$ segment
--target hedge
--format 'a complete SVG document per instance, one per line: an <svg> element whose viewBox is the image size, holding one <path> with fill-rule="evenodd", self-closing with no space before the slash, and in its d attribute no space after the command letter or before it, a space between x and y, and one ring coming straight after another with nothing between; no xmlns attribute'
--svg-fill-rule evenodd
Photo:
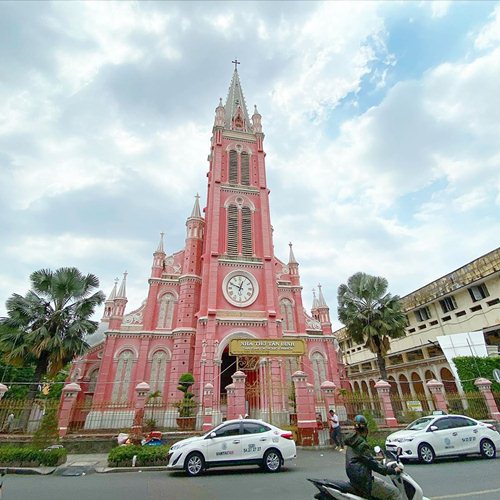
<svg viewBox="0 0 500 500"><path fill-rule="evenodd" d="M137 455L136 466L149 466L168 465L168 452L171 447L166 445L160 446L139 446L127 445L125 446L120 446L112 449L108 456L108 465L111 467L128 467L132 466L132 458Z"/></svg>
<svg viewBox="0 0 500 500"><path fill-rule="evenodd" d="M29 466L34 467L42 465L45 466L56 466L66 461L67 451L63 448L58 448L45 450L32 447L20 447L7 446L3 447L0 447L0 467L16 467Z"/></svg>
<svg viewBox="0 0 500 500"><path fill-rule="evenodd" d="M477 378L482 377L492 381L491 391L500 392L500 383L494 381L492 373L494 369L500 369L500 356L494 357L481 357L466 356L462 357L457 357L453 359L463 388L466 392L478 390L474 383Z"/></svg>

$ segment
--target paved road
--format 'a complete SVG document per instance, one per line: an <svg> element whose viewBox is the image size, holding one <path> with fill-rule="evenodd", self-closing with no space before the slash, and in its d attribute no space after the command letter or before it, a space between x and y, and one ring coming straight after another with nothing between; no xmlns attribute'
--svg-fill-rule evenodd
<svg viewBox="0 0 500 500"><path fill-rule="evenodd" d="M213 468L200 478L188 478L179 472L135 472L115 474L93 474L77 477L37 476L19 476L9 475L4 478L5 489L3 500L167 500L228 500L312 500L315 489L305 478L310 477L333 477L344 478L344 456L338 452L326 451L299 450L297 460L291 463L286 470L278 474L265 474L255 467L222 470ZM444 461L429 465L409 464L407 469L423 488L426 495L434 499L496 500L500 498L500 460L465 459Z"/></svg>

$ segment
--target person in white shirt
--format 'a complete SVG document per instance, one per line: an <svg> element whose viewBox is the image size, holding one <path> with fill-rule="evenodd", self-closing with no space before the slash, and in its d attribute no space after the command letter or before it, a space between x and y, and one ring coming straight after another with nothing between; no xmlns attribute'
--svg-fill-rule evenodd
<svg viewBox="0 0 500 500"><path fill-rule="evenodd" d="M339 418L334 409L329 410L328 421L330 433L331 440L339 450L343 450L344 448Z"/></svg>

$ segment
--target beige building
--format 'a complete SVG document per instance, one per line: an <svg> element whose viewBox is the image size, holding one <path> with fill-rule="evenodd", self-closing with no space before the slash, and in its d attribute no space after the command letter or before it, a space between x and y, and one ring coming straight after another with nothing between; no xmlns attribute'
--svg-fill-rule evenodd
<svg viewBox="0 0 500 500"><path fill-rule="evenodd" d="M439 336L478 331L483 331L488 355L498 355L500 346L500 247L489 253L434 281L402 298L408 321L405 337L391 341L391 349L386 359L389 382L400 395L424 393L431 396L424 382L434 378L444 383L445 388L448 392L457 390L450 367L437 340ZM374 386L379 377L375 355L361 345L354 344L347 336L346 328L334 332L339 341L353 390L375 395Z"/></svg>

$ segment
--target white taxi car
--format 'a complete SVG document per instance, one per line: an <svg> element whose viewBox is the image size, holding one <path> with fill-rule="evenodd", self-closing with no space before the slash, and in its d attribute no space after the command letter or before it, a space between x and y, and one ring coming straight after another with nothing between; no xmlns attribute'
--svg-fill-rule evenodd
<svg viewBox="0 0 500 500"><path fill-rule="evenodd" d="M206 469L213 467L223 467L237 465L258 465L269 472L278 472L286 460L290 460L296 457L296 446L293 440L292 432L283 430L260 420L246 419L238 419L224 422L203 436L192 437L175 443L169 450L168 469L184 469L189 476L198 476Z"/></svg>
<svg viewBox="0 0 500 500"><path fill-rule="evenodd" d="M398 447L402 449L401 459L417 459L424 463L431 464L436 457L455 456L461 456L469 454L480 454L486 458L495 458L497 450L500 446L500 434L493 425L481 422L469 417L458 415L433 415L420 418L411 423L406 429L390 434L386 440L386 449L395 453Z"/></svg>

